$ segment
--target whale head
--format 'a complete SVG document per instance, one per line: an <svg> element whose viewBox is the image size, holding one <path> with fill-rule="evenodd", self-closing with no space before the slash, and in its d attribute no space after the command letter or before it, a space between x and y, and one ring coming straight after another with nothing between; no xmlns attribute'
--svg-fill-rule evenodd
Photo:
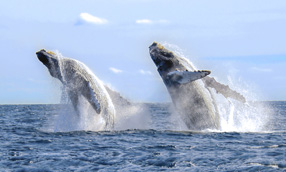
<svg viewBox="0 0 286 172"><path fill-rule="evenodd" d="M59 61L57 55L51 51L47 51L43 49L39 50L41 51L36 52L36 54L38 58L48 69L51 75L52 76L59 79L61 82L62 80L62 74L61 76Z"/></svg>
<svg viewBox="0 0 286 172"><path fill-rule="evenodd" d="M167 49L163 46L156 42L154 42L149 48L149 52L151 57L158 69L157 69L162 78L167 85L188 84L186 83L192 82L198 79L200 79L210 74L211 72L206 70L198 71L193 70L193 69L188 66L189 65L188 61L183 58L176 55L171 51Z"/></svg>
<svg viewBox="0 0 286 172"><path fill-rule="evenodd" d="M156 42L152 42L154 43L149 47L149 52L151 57L158 69L158 72L162 75L166 74L172 71L177 70L177 67L181 68L180 67L179 62L177 58L174 54L174 53L168 50L163 46L160 44Z"/></svg>

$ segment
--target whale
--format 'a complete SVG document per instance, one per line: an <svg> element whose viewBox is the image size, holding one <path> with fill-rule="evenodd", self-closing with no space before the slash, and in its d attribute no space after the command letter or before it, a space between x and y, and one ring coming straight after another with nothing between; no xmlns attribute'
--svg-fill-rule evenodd
<svg viewBox="0 0 286 172"><path fill-rule="evenodd" d="M214 98L214 93L210 90L215 88L215 91L223 95L224 97L229 98L229 97L241 102L246 102L245 98L237 92L229 88L229 86L217 82L214 78L210 77L211 71L207 70L196 70L192 63L187 59L183 57L180 57L157 42L153 42L149 47L149 52L151 57L157 68L157 70L163 81L168 91L177 114L179 115L186 125L188 129L193 130L216 129L220 129L220 119L217 106L217 103Z"/></svg>
<svg viewBox="0 0 286 172"><path fill-rule="evenodd" d="M60 54L49 51L44 50L46 49L42 49L36 52L39 61L40 61L46 66L51 76L58 79L63 85L66 91L76 113L80 116L80 111L79 102L81 97L85 98L89 103L94 110L95 115L100 115L104 120L104 125L103 129L113 129L114 125L115 109L110 96L107 90L104 85L91 71L86 65L81 62L77 60L61 56ZM113 90L109 90L110 92Z"/></svg>

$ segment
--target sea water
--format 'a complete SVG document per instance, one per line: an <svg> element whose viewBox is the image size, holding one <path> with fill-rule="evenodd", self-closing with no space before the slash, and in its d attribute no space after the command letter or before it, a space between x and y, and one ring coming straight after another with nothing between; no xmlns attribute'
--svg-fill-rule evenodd
<svg viewBox="0 0 286 172"><path fill-rule="evenodd" d="M220 130L188 131L172 112L172 104L168 103L162 104L144 104L148 111L148 120L144 122L144 127L138 125L144 116L135 120L130 120L130 126L127 122L124 128L107 131L73 130L61 131L55 130L55 121L67 105L0 105L0 171L30 171L34 172L51 171L286 171L286 102L262 102L273 110L272 114L263 127L251 127L247 125L257 125L253 123L244 125L250 128L246 131L241 130L242 124L237 129L227 130ZM256 113L257 119L265 119L264 111ZM231 122L236 123L237 117L233 117ZM75 124L63 123L60 125L73 125Z"/></svg>

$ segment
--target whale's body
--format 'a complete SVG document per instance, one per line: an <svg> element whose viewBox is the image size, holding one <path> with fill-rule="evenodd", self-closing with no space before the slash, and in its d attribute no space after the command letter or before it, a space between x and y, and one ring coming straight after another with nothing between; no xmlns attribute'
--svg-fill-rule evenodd
<svg viewBox="0 0 286 172"><path fill-rule="evenodd" d="M96 115L101 115L105 122L104 129L110 129L114 127L114 120L115 110L113 104L109 95L107 91L102 83L90 70L87 66L80 62L76 60L68 58L62 57L52 52L47 51L41 50L36 53L39 59L48 69L51 75L52 76L60 80L62 84L63 84L77 114L81 113L78 104L81 96L85 98L90 104L96 112Z"/></svg>
<svg viewBox="0 0 286 172"><path fill-rule="evenodd" d="M158 43L154 42L149 48L150 54L152 59L158 68L158 71L165 84L170 95L173 103L177 111L188 128L193 130L210 129L220 129L220 120L218 112L216 103L213 97L214 96L210 90L212 88L218 90L226 97L230 97L238 99L244 99L241 95L232 90L230 90L228 86L222 85L212 78L207 76L210 74L210 71L196 71L193 65L185 58L176 56L174 53L168 50Z"/></svg>

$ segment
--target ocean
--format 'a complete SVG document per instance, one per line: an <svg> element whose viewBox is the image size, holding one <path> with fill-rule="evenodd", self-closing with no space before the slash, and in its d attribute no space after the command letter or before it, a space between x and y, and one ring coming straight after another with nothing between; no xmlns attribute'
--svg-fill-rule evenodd
<svg viewBox="0 0 286 172"><path fill-rule="evenodd" d="M170 111L172 105L168 103L162 104L145 104L150 115L147 121L142 122L145 126L136 127L134 120L128 121L132 127L110 131L66 130L65 131L55 130L55 122L64 105L0 105L0 171L21 171L34 172L57 171L286 171L286 102L265 102L273 111L264 126L258 130L249 131L237 130L229 131L225 130L217 131L212 130L192 131L178 127L179 123ZM256 114L257 119L265 119L262 111L260 114ZM61 125L75 125L73 124L57 123ZM251 125L256 125L254 121ZM236 123L235 117L233 123Z"/></svg>

